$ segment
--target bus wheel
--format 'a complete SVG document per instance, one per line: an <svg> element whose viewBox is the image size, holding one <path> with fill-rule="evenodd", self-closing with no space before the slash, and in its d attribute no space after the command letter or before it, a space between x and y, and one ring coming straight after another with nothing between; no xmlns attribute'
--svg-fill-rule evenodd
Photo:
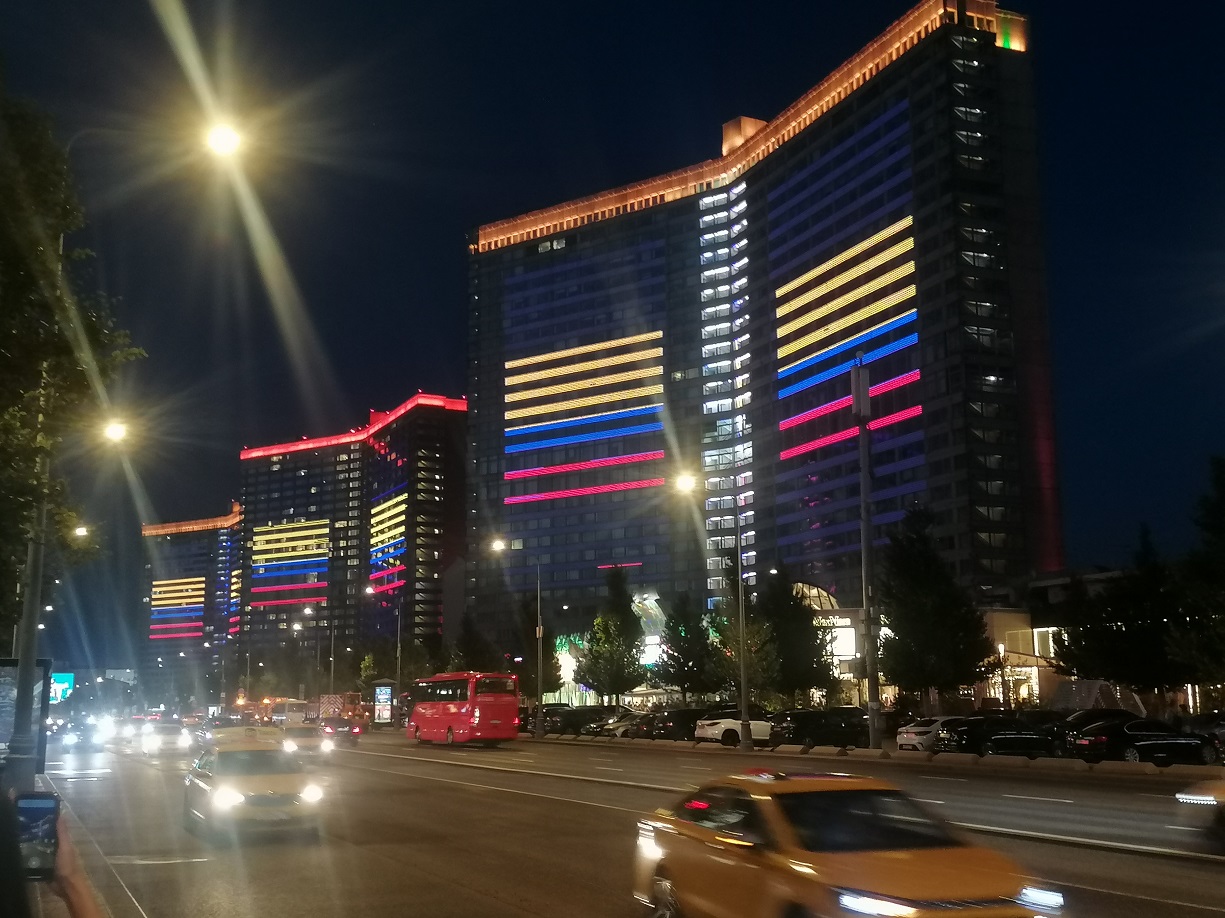
<svg viewBox="0 0 1225 918"><path fill-rule="evenodd" d="M451 728L447 728L445 741L447 745L453 745L454 741L453 733Z"/></svg>

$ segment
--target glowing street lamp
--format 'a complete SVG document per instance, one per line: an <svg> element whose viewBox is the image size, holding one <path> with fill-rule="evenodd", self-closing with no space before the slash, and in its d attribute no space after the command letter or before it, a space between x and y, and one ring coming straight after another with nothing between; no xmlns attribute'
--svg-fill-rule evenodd
<svg viewBox="0 0 1225 918"><path fill-rule="evenodd" d="M696 488L696 480L694 476L687 474L682 474L676 478L675 483L676 490L682 493L690 493Z"/></svg>
<svg viewBox="0 0 1225 918"><path fill-rule="evenodd" d="M217 124L210 128L206 136L206 145L211 152L220 157L229 157L236 154L242 143L242 138L234 128L227 124Z"/></svg>
<svg viewBox="0 0 1225 918"><path fill-rule="evenodd" d="M116 420L112 420L106 424L102 432L108 441L115 442L119 442L125 439L127 435L127 426L122 422Z"/></svg>
<svg viewBox="0 0 1225 918"><path fill-rule="evenodd" d="M84 526L78 526L73 530L74 536L82 538L88 536L88 528Z"/></svg>

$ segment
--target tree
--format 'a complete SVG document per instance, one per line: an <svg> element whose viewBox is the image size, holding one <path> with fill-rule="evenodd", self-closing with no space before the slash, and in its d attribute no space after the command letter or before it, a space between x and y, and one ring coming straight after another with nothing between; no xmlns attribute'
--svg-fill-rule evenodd
<svg viewBox="0 0 1225 918"><path fill-rule="evenodd" d="M29 104L10 97L0 82L0 247L0 518L8 524L0 528L0 583L15 584L24 561L29 522L43 492L36 470L39 451L53 447L71 428L81 426L87 409L97 405L95 386L106 382L120 364L140 354L112 324L107 297L76 294L81 272L61 269L60 238L83 224L82 214L72 192L66 155L54 140L49 120ZM65 558L75 515L62 482L52 481L49 488L49 539ZM17 590L0 590L0 625L7 629L20 613Z"/></svg>
<svg viewBox="0 0 1225 918"><path fill-rule="evenodd" d="M1199 544L1192 550L1184 563L1175 569L1181 606L1179 613L1171 617L1171 630L1165 645L1170 657L1189 671L1191 683L1219 685L1225 681L1225 457L1213 456L1210 460L1209 492L1198 500L1194 521L1199 533Z"/></svg>
<svg viewBox="0 0 1225 918"><path fill-rule="evenodd" d="M910 510L892 534L882 556L877 595L882 622L892 634L882 641L880 667L887 680L904 691L919 694L929 689L948 691L982 680L985 660L994 656L983 618L974 605L972 596L958 583L950 566L942 559L930 530L934 519L926 509Z"/></svg>
<svg viewBox="0 0 1225 918"><path fill-rule="evenodd" d="M613 619L627 634L641 638L642 633L641 621L634 609L633 595L629 588L628 579L624 568L612 567L606 574L605 583L608 595L604 603L604 617Z"/></svg>
<svg viewBox="0 0 1225 918"><path fill-rule="evenodd" d="M538 617L534 597L525 597L520 604L518 616L520 653L518 662L511 662L510 670L518 676L520 692L527 697L540 698L537 687L539 666L536 630ZM543 693L553 693L559 691L562 685L560 666L556 650L556 638L551 628L544 626L542 633L544 676Z"/></svg>
<svg viewBox="0 0 1225 918"><path fill-rule="evenodd" d="M661 638L661 656L654 668L654 679L659 685L673 687L680 691L683 704L687 704L690 693L704 693L715 690L719 684L719 676L716 670L717 659L707 618L692 601L687 592L677 596L665 617Z"/></svg>
<svg viewBox="0 0 1225 918"><path fill-rule="evenodd" d="M631 628L627 628L625 621L609 616L596 617L592 628L585 636L576 663L575 680L601 696L617 698L638 687L643 681L641 625L636 636Z"/></svg>
<svg viewBox="0 0 1225 918"><path fill-rule="evenodd" d="M464 670L480 672L494 672L502 670L505 662L501 654L493 644L478 628L470 612L465 612L461 621L460 631L454 646L454 653Z"/></svg>
<svg viewBox="0 0 1225 918"><path fill-rule="evenodd" d="M777 573L768 576L756 604L756 611L759 617L770 625L772 650L778 662L777 690L793 704L805 702L814 688L829 692L834 686L832 647L832 629L818 624L812 607L796 590L785 569L780 566Z"/></svg>
<svg viewBox="0 0 1225 918"><path fill-rule="evenodd" d="M757 699L765 692L774 689L778 675L778 661L774 651L772 631L769 624L758 617L753 607L746 608L743 646L745 651L745 672L749 695ZM711 622L717 644L716 667L720 684L734 692L738 699L741 676L741 629L737 598L734 594L721 600Z"/></svg>

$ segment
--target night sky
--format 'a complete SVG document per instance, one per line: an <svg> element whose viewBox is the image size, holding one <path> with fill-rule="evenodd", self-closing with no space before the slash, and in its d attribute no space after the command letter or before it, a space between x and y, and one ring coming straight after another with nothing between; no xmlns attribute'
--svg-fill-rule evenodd
<svg viewBox="0 0 1225 918"><path fill-rule="evenodd" d="M212 161L198 151L204 116L150 4L49 2L6 4L0 15L0 64L11 92L31 98L52 115L64 143L80 130L70 154L89 225L68 243L96 251L99 284L121 300L117 317L150 356L126 370L113 395L138 430L130 450L150 522L223 514L238 494L238 449L349 429L418 391L464 394L466 234L479 225L718 156L721 123L741 114L770 119L908 9L907 2L837 4L825 2L421 3L245 0L187 5L212 79L249 141L242 160L283 250L324 350L326 365L309 368L324 385L318 398L303 399L238 215ZM1190 547L1194 499L1207 487L1207 456L1225 451L1219 352L1225 340L1225 175L1220 156L1225 90L1217 30L1137 1L1095 6L1017 1L1009 7L1031 15L1031 56L1036 74L1065 531L1071 565L1126 564L1142 520L1151 525L1160 550L1172 554ZM102 535L102 558L65 581L50 633L57 653L81 665L123 660L128 644L114 623L141 617L140 512L115 459L78 449L66 464Z"/></svg>

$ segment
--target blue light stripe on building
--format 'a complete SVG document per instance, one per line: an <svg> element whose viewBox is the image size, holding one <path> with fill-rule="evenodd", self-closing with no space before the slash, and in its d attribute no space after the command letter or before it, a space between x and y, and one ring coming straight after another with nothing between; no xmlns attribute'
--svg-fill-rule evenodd
<svg viewBox="0 0 1225 918"><path fill-rule="evenodd" d="M659 422L648 424L619 428L587 434L576 435L512 445L504 448L505 453L516 453L546 448L634 435L644 433L662 431L664 426Z"/></svg>
<svg viewBox="0 0 1225 918"><path fill-rule="evenodd" d="M850 360L822 372L813 377L794 384L779 391L778 397L783 398L820 384L848 372L855 364L855 360ZM863 362L866 364L881 359L907 347L917 344L918 340L917 334L911 334L897 341L878 349L865 354Z"/></svg>
<svg viewBox="0 0 1225 918"><path fill-rule="evenodd" d="M552 430L598 423L655 413L662 411L662 406L658 405L648 406L599 414L571 420L564 420L525 426L517 429L505 431L507 437L527 435Z"/></svg>
<svg viewBox="0 0 1225 918"><path fill-rule="evenodd" d="M886 334L916 320L917 312L913 310L904 315L867 332L857 335L781 371L777 373L779 380L808 368L824 360L851 349L861 344Z"/></svg>

